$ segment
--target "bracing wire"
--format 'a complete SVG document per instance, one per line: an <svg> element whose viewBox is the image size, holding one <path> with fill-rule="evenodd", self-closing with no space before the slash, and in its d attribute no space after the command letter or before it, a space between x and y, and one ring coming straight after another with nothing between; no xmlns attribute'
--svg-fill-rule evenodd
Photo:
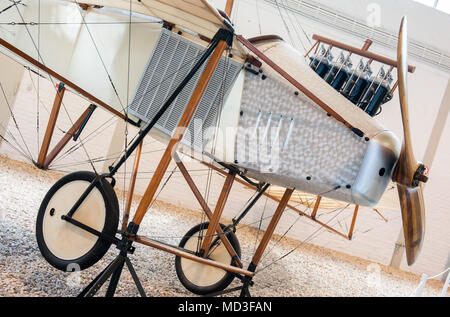
<svg viewBox="0 0 450 317"><path fill-rule="evenodd" d="M313 44L310 37L307 33L303 27L301 22L299 21L298 16L297 14L294 14L295 19L297 23L304 35L307 40L308 40L309 46L312 46ZM298 1L297 4L297 11L300 5L300 1Z"/></svg>
<svg viewBox="0 0 450 317"><path fill-rule="evenodd" d="M10 104L7 97L6 93L2 84L0 82L0 88L2 92L2 94L8 107L11 117L19 134L21 139L25 146L29 156L29 159L32 161L30 162L34 162L32 155L29 149L21 131L19 127L19 125L13 112Z"/></svg>
<svg viewBox="0 0 450 317"><path fill-rule="evenodd" d="M256 0L255 2L257 17L258 21L258 25L259 35L263 34L262 33L261 20L260 15L260 11L258 3L258 1Z"/></svg>
<svg viewBox="0 0 450 317"><path fill-rule="evenodd" d="M1 14L7 11L13 7L19 4L25 6L22 2L22 0L16 0L18 1L10 0L8 1L12 3L12 4L6 7L0 11L0 15Z"/></svg>
<svg viewBox="0 0 450 317"><path fill-rule="evenodd" d="M30 156L26 154L25 150L23 149L19 143L15 138L13 134L4 127L3 124L0 124L1 128L8 134L10 138L14 141L15 145L10 141L3 136L1 134L0 136L9 146L22 156L27 160L30 160Z"/></svg>
<svg viewBox="0 0 450 317"><path fill-rule="evenodd" d="M125 116L126 116L125 121L124 149L124 153L127 153L128 143L128 121L127 119L128 115L127 111L127 107L129 103L130 74L131 54L131 40L132 32L131 28L132 16L132 0L129 0L129 17L128 32L128 36L127 69L127 82L126 99L127 105L125 110L124 108ZM124 164L123 187L125 190L126 186L126 177L127 161L125 160ZM125 211L126 198L126 194L123 190L123 210Z"/></svg>
<svg viewBox="0 0 450 317"><path fill-rule="evenodd" d="M289 27L286 21L284 16L281 11L281 9L277 0L275 0L275 4L279 13L280 17L281 18L286 30L287 30L288 35L292 45L295 45L295 42L293 38Z"/></svg>
<svg viewBox="0 0 450 317"><path fill-rule="evenodd" d="M86 23L80 22L14 22L0 23L0 25L19 26L29 25L30 26L37 26L42 25L46 26L53 25L84 25L82 24L91 25L121 25L126 24L126 25L130 24L127 20L127 22L117 21L112 21L108 22L84 22ZM160 21L133 21L135 22L131 22L131 24L159 24L163 22Z"/></svg>
<svg viewBox="0 0 450 317"><path fill-rule="evenodd" d="M299 248L305 243L311 239L313 235L319 232L321 232L319 231L325 227L321 226L309 236L293 249L284 255L257 271L258 272L262 271L263 270L267 267L272 265L281 260ZM289 232L295 225L302 216L300 213L297 218L293 224L284 232L272 248L266 253L265 254L261 260L261 261L268 256L272 251L281 241ZM336 209L336 211L340 210L325 224L328 224L334 219L344 210L345 210L348 205L344 207ZM338 189L338 187L336 187L328 191L318 194L318 196L320 196L324 195L329 192L334 191ZM307 207L307 210L311 208Z"/></svg>
<svg viewBox="0 0 450 317"><path fill-rule="evenodd" d="M42 64L45 65L45 62L42 57L39 49L36 44L36 43L27 26L26 24L25 28L35 49ZM70 116L64 102L62 102L63 107L67 116L73 126L73 121ZM85 153L88 158L90 158L89 154L85 146L84 146L82 138L79 138L80 143L83 144L83 148ZM23 23L24 22L25 23L24 17L17 6L16 4L15 6L17 11ZM55 84L51 76L50 79L51 80L56 92L58 93L58 89ZM96 169L93 163L91 161L91 166L96 173Z"/></svg>
<svg viewBox="0 0 450 317"><path fill-rule="evenodd" d="M268 264L261 268L256 271L255 274L263 271L269 267L277 263L285 258L294 252L306 243L307 243L314 239L324 228L325 227L321 226L320 227L298 244L292 249L288 252L277 259ZM329 225L333 219L334 220L339 214L341 214L344 209L342 209L337 213L325 224Z"/></svg>
<svg viewBox="0 0 450 317"><path fill-rule="evenodd" d="M257 245L258 244L258 240L261 229L262 224L264 215L266 210L268 200L268 196L266 196L266 198L263 210L261 214L260 220L259 220L257 233L255 239L253 251L253 255L256 251ZM270 187L268 190L268 195L270 195Z"/></svg>
<svg viewBox="0 0 450 317"><path fill-rule="evenodd" d="M303 32L303 34L307 37L308 41L309 39L298 21L295 16L295 13L292 12L287 8L286 1L280 0L283 4L284 1L284 5L283 6L286 12L286 14L288 18L292 25L296 35L304 51L305 54L308 50L305 44L304 43L300 33L298 31L296 26L300 26L300 27Z"/></svg>
<svg viewBox="0 0 450 317"><path fill-rule="evenodd" d="M119 95L113 80L104 61L97 44L93 36L89 27L86 23L85 18L82 12L82 10L77 0L74 0L75 2L78 6L79 13L82 20L82 23L85 27L88 33L92 43L103 67L105 71L112 88L119 102L123 112L125 116L125 120L127 120L127 113L125 109L124 105ZM130 20L131 18L131 8L130 10ZM129 70L129 63L128 65L128 72ZM130 7L131 5L131 0L130 1ZM130 61L128 58L128 62Z"/></svg>

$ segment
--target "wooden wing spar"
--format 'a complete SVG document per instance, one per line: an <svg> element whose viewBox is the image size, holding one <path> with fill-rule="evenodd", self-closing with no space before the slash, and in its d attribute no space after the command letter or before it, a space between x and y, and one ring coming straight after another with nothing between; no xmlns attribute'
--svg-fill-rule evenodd
<svg viewBox="0 0 450 317"><path fill-rule="evenodd" d="M176 0L111 0L86 0L78 1L70 0L70 2L81 3L91 5L105 6L125 10L130 10L133 12L158 18L197 33L208 38L212 38L217 31L221 28L229 28L228 24L225 22L225 18L205 0L186 0L182 1Z"/></svg>

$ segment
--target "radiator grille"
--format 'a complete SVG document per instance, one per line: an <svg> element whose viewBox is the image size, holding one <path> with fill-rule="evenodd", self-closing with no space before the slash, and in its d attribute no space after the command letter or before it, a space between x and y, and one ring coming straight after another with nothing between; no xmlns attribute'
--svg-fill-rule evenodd
<svg viewBox="0 0 450 317"><path fill-rule="evenodd" d="M135 95L128 108L130 114L134 115L145 122L150 122L164 103L189 72L205 50L204 47L166 29L162 28L159 38L136 90ZM183 143L193 147L196 151L202 151L206 142L203 138L206 129L216 124L221 103L226 99L227 94L242 66L239 62L223 56L205 92L183 139ZM177 97L169 108L158 121L154 127L171 137L203 71L206 66L206 62Z"/></svg>

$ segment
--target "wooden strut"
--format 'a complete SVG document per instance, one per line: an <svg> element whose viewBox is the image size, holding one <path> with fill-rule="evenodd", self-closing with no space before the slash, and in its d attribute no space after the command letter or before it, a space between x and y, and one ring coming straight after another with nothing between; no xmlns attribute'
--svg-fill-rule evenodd
<svg viewBox="0 0 450 317"><path fill-rule="evenodd" d="M310 215L290 204L287 204L287 207L292 210L324 227L326 229L344 238L348 239L348 235L340 232L323 222L319 220L315 219ZM224 175L227 173L223 170L213 165L206 162L201 161L201 165L202 164L213 169L218 172ZM278 203L280 202L280 199L274 196L269 193L265 192L263 195ZM249 188L253 188L253 186L252 186L246 182L240 179L236 178L236 180L235 181Z"/></svg>
<svg viewBox="0 0 450 317"><path fill-rule="evenodd" d="M354 211L351 224L348 235L348 239L351 240L353 236L354 229L357 216L358 215L359 205L356 205Z"/></svg>
<svg viewBox="0 0 450 317"><path fill-rule="evenodd" d="M138 172L141 154L142 150L143 142L142 140L139 144L138 148L137 148L135 157L134 164L131 176L128 190L126 203L123 215L122 224L122 231L126 230L131 209L136 181Z"/></svg>
<svg viewBox="0 0 450 317"><path fill-rule="evenodd" d="M369 39L366 39L364 44L362 48L360 49L363 51L368 51L368 50L371 46L373 43L373 41Z"/></svg>
<svg viewBox="0 0 450 317"><path fill-rule="evenodd" d="M252 277L255 273L235 266L229 265L219 262L208 259L203 258L181 250L175 247L167 245L158 241L145 237L137 235L135 238L131 238L132 241L152 247L160 250L166 252L197 262L219 268L224 270Z"/></svg>
<svg viewBox="0 0 450 317"><path fill-rule="evenodd" d="M231 16L232 10L233 8L234 0L227 0L225 8L225 12L230 18Z"/></svg>
<svg viewBox="0 0 450 317"><path fill-rule="evenodd" d="M325 43L333 46L353 53L360 56L377 61L384 64L392 66L397 68L398 64L397 60L394 60L381 55L370 52L367 50L370 46L369 44L365 44L362 49L345 44L325 37L315 34L314 34L312 38L317 41L321 43ZM408 72L413 73L417 67L409 65L408 68Z"/></svg>
<svg viewBox="0 0 450 317"><path fill-rule="evenodd" d="M56 123L62 102L64 95L66 89L63 83L60 83L57 89L57 91L52 108L48 122L46 130L39 154L37 164L41 168L45 167L45 162L48 151L53 134Z"/></svg>
<svg viewBox="0 0 450 317"><path fill-rule="evenodd" d="M158 241L148 238L140 236L131 239L136 242L173 254L186 258L193 261L212 266L249 277L254 277L254 271L247 270L237 267L210 260L203 257L199 257L190 253L181 250L175 247L167 245ZM294 190L287 188L264 234L252 259L251 265L256 267L261 259L264 252L285 209ZM229 190L231 184L234 177L230 176L226 181L221 196L226 196L225 191ZM217 218L219 218L218 213L216 214ZM210 229L211 225L207 228ZM234 175L233 173L228 175Z"/></svg>
<svg viewBox="0 0 450 317"><path fill-rule="evenodd" d="M208 256L210 248L211 243L213 239L214 234L217 230L218 227L220 227L219 222L223 212L226 202L228 198L234 181L236 176L236 172L229 172L227 176L225 181L214 211L212 219L211 219L205 236L202 242L200 250L200 254L205 258Z"/></svg>
<svg viewBox="0 0 450 317"><path fill-rule="evenodd" d="M373 208L374 211L386 222L388 222L388 219L384 216L383 215L377 208Z"/></svg>
<svg viewBox="0 0 450 317"><path fill-rule="evenodd" d="M51 163L75 134L76 134L83 124L83 123L88 117L93 108L97 107L95 105L91 104L81 115L68 131L64 135L48 155L44 156L44 163L41 164L38 160L38 166L41 168L48 168ZM51 124L54 127L55 122L50 121L47 129L51 128L52 130ZM44 139L43 144L48 142L48 145L52 139ZM43 149L41 148L41 154Z"/></svg>
<svg viewBox="0 0 450 317"><path fill-rule="evenodd" d="M174 158L179 169L181 173L185 179L194 195L205 213L210 222L213 218L213 214L210 209L188 172L185 166L181 160L175 152ZM227 236L225 236L223 231L220 226L216 226L216 232L218 236L227 250L230 255L234 259L234 263L239 267L244 267L236 252L230 242Z"/></svg>
<svg viewBox="0 0 450 317"><path fill-rule="evenodd" d="M0 39L0 46L2 46L38 68L45 72L59 81L72 88L72 89L106 110L119 117L122 119L127 120L126 116L120 112L105 103L80 87L64 77L54 71L27 54L1 38Z"/></svg>
<svg viewBox="0 0 450 317"><path fill-rule="evenodd" d="M317 41L315 43L305 55L304 57L306 58L308 55L309 57L309 55L313 49L317 47L320 43L321 42Z"/></svg>
<svg viewBox="0 0 450 317"><path fill-rule="evenodd" d="M257 266L270 240L279 221L289 201L291 196L295 189L286 189L284 194L280 201L280 202L269 224L253 257L251 263L255 266Z"/></svg>
<svg viewBox="0 0 450 317"><path fill-rule="evenodd" d="M317 196L317 198L312 212L311 217L314 220L316 220L316 216L318 209L320 205L321 199L322 197L321 196Z"/></svg>

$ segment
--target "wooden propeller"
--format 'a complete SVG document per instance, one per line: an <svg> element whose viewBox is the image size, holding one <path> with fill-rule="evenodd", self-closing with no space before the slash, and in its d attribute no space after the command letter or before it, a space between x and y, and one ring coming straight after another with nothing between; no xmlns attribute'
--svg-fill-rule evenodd
<svg viewBox="0 0 450 317"><path fill-rule="evenodd" d="M420 251L423 241L425 230L425 208L421 182L426 182L427 178L425 174L426 169L424 165L416 161L413 151L410 131L408 107L407 84L407 74L408 70L407 57L408 54L407 49L408 42L407 37L407 18L403 17L400 28L397 53L398 57L398 78L399 94L404 136L401 153L391 180L396 181L401 209L407 261L408 265L412 265L415 261Z"/></svg>

